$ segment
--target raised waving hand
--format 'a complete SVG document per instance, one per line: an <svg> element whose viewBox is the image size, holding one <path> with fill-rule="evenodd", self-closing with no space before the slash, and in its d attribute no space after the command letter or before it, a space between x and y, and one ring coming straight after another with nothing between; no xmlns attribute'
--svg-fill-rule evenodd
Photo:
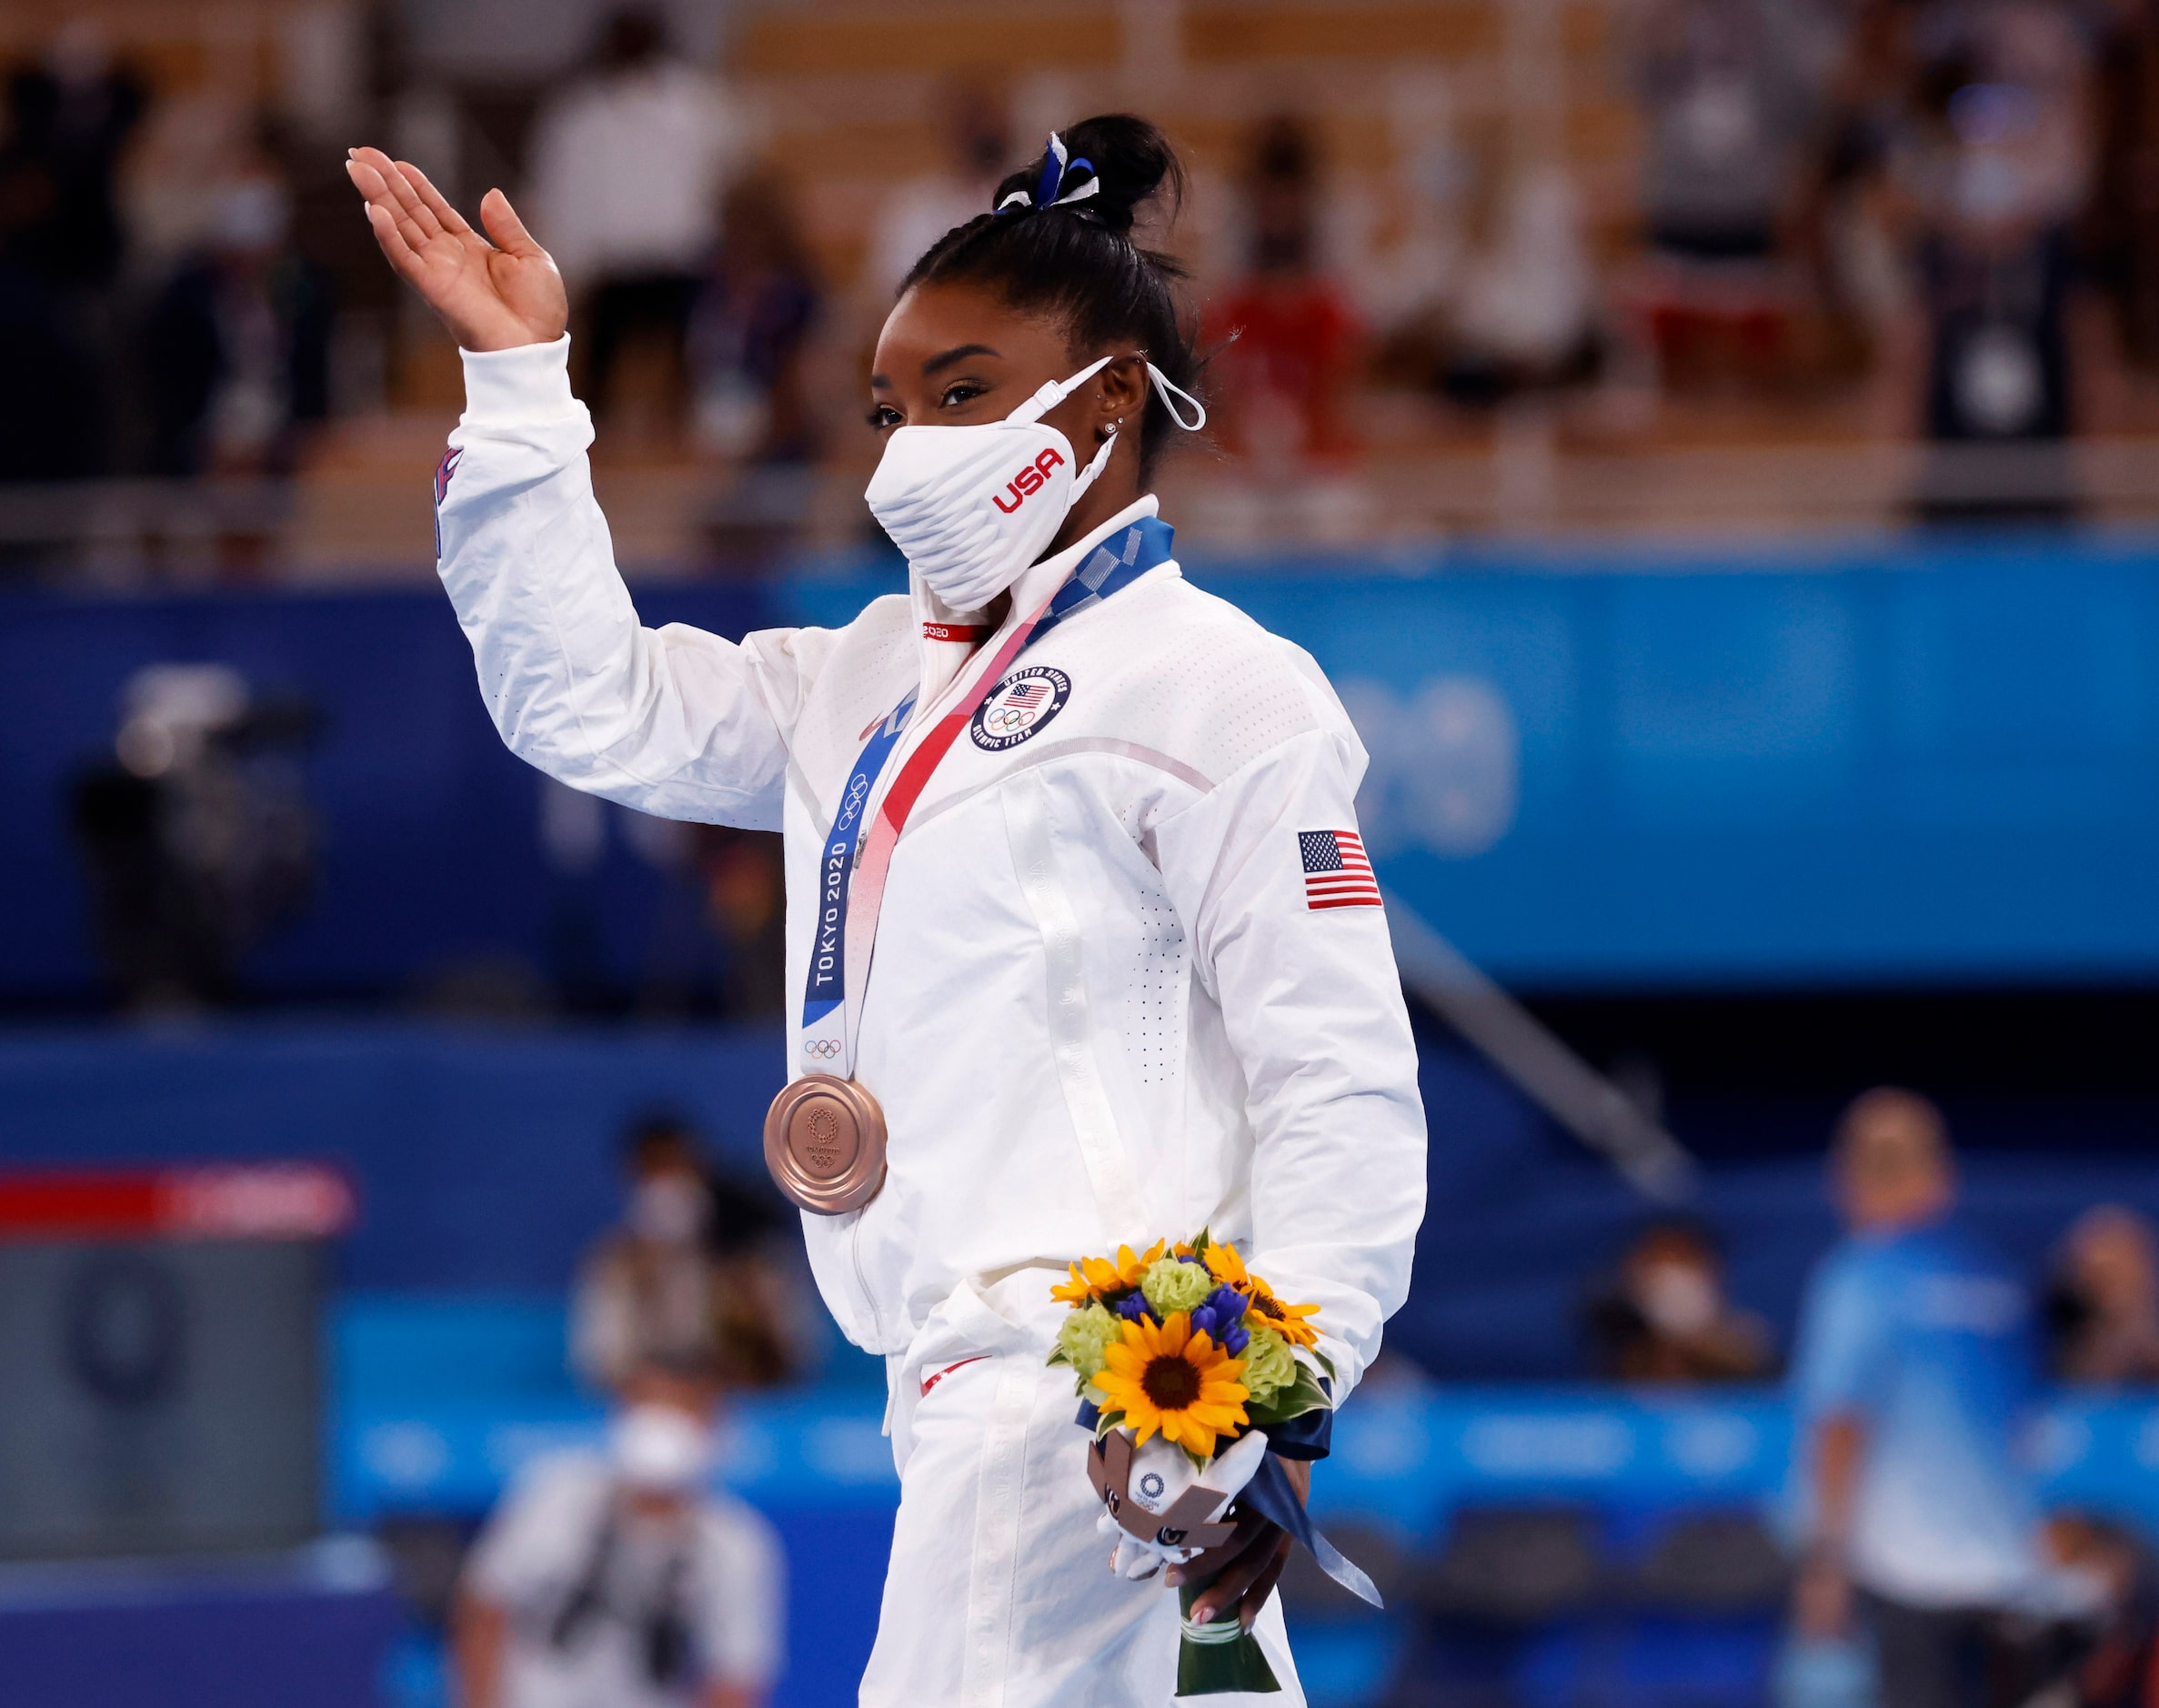
<svg viewBox="0 0 2159 1708"><path fill-rule="evenodd" d="M535 242L499 188L489 190L479 210L487 236L475 231L415 166L392 160L378 149L361 147L349 152L347 174L366 201L367 216L381 248L395 271L417 289L466 350L488 351L556 340L567 329L567 304L562 279L550 256Z"/></svg>

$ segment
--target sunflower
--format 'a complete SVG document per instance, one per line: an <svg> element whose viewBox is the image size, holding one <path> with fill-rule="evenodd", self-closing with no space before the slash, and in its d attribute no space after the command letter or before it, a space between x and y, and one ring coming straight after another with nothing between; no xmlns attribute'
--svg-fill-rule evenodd
<svg viewBox="0 0 2159 1708"><path fill-rule="evenodd" d="M1108 1366L1095 1380L1105 1397L1104 1412L1120 1412L1141 1446L1157 1432L1201 1459L1212 1457L1218 1437L1249 1422L1243 1403L1250 1392L1240 1381L1243 1361L1228 1357L1205 1332L1191 1332L1188 1312L1176 1312L1159 1327L1146 1321L1126 1323L1120 1339L1104 1348Z"/></svg>
<svg viewBox="0 0 2159 1708"><path fill-rule="evenodd" d="M1162 1255L1165 1241L1158 1241L1143 1253L1136 1256L1129 1245L1120 1246L1115 1261L1089 1257L1069 1265L1069 1282L1054 1286L1050 1291L1054 1301L1076 1306L1113 1292L1138 1288L1149 1266Z"/></svg>
<svg viewBox="0 0 2159 1708"><path fill-rule="evenodd" d="M1317 1314L1321 1307L1311 1304L1289 1304L1280 1300L1257 1277L1253 1277L1254 1291L1251 1301L1251 1312L1263 1320L1291 1346L1310 1348L1316 1345L1318 1338L1315 1329L1304 1320Z"/></svg>
<svg viewBox="0 0 2159 1708"><path fill-rule="evenodd" d="M1317 1305L1287 1303L1280 1300L1264 1279L1249 1271L1234 1246L1211 1242L1203 1254L1208 1269L1218 1281L1247 1292L1251 1298L1251 1308L1291 1346L1310 1347L1318 1342L1315 1329L1302 1320L1318 1314Z"/></svg>
<svg viewBox="0 0 2159 1708"><path fill-rule="evenodd" d="M1208 1245L1202 1256L1207 1267L1217 1281L1235 1287L1250 1289L1250 1278L1240 1254L1234 1247L1224 1242L1215 1241Z"/></svg>

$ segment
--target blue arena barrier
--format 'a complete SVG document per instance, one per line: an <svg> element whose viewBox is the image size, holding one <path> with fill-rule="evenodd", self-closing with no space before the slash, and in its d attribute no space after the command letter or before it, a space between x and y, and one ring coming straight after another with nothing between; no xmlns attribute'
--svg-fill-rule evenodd
<svg viewBox="0 0 2159 1708"><path fill-rule="evenodd" d="M1495 976L1547 988L2148 978L2159 966L2159 548L2149 537L2088 533L1956 538L1912 536L1784 544L1485 546L1329 558L1192 554L1188 573L1313 653L1341 691L1373 755L1361 814L1381 879ZM397 994L447 967L493 958L550 974L565 904L582 909L599 980L628 991L680 900L615 813L600 867L572 881L550 869L540 841L541 780L504 751L484 715L464 639L434 592L115 598L0 597L0 785L19 815L0 844L0 887L45 903L0 917L0 1000L87 1000L97 982L61 796L74 769L110 745L117 694L133 670L158 661L231 663L264 690L305 695L326 714L306 777L325 826L324 873L314 909L249 963L250 987L265 997ZM751 588L640 587L647 621L687 620L732 636L766 622L841 622L897 582L891 566L857 563Z"/></svg>
<svg viewBox="0 0 2159 1708"><path fill-rule="evenodd" d="M1313 1488L1315 1511L1424 1539L1439 1532L1461 1506L1567 1501L1625 1511L1773 1506L1781 1497L1791 1454L1791 1418L1782 1398L1770 1390L1656 1393L1592 1388L1450 1388L1361 1395L1339 1420L1333 1453ZM556 1398L510 1397L348 1403L335 1423L332 1484L339 1519L362 1523L392 1511L483 1512L521 1464L539 1452L598 1443L601 1415L597 1404L567 1392ZM896 1502L899 1488L882 1429L881 1395L812 1392L739 1398L728 1422L725 1480L747 1498L773 1510L847 1509ZM2124 1520L2159 1536L2159 1395L2058 1395L2036 1417L2031 1449L2049 1500Z"/></svg>
<svg viewBox="0 0 2159 1708"><path fill-rule="evenodd" d="M1594 1388L1448 1388L1362 1393L1341 1416L1332 1456L1313 1480L1313 1510L1323 1524L1391 1535L1405 1556L1430 1552L1464 1509L1550 1506L1597 1514L1603 1546L1615 1560L1636 1554L1660 1527L1688 1512L1776 1512L1791 1453L1791 1418L1773 1391L1630 1392ZM814 1393L742 1397L732 1409L724 1447L724 1481L772 1518L789 1551L795 1622L781 1701L790 1705L845 1702L869 1650L898 1490L875 1395ZM1397 1664L1499 1667L1526 1701L1755 1703L1763 1699L1777 1630L1773 1608L1712 1618L1610 1610L1421 1651L1400 1614L1323 1620L1297 1628L1315 1703L1363 1702ZM600 1413L591 1402L567 1398L371 1404L356 1398L342 1409L335 1432L333 1483L343 1522L364 1523L397 1512L477 1515L532 1454L599 1442ZM2110 1518L2159 1539L2159 1394L2055 1397L2037 1420L2031 1442L2048 1502Z"/></svg>
<svg viewBox="0 0 2159 1708"><path fill-rule="evenodd" d="M21 1704L65 1704L70 1708L380 1708L385 1669L407 1617L378 1554L361 1538L339 1538L288 1556L235 1562L190 1561L88 1566L15 1566L0 1569L0 1700Z"/></svg>
<svg viewBox="0 0 2159 1708"><path fill-rule="evenodd" d="M728 1167L761 1180L761 1119L785 1068L776 1029L557 1028L511 1030L309 1021L163 1029L18 1030L0 1036L0 1162L9 1166L317 1157L341 1164L356 1185L360 1217L336 1255L336 1281L364 1297L382 1327L369 1344L438 1341L445 1300L559 1301L580 1251L620 1213L617 1142L627 1123L658 1105L686 1111ZM1411 1301L1388 1329L1388 1343L1437 1376L1544 1381L1582 1369L1576 1317L1590 1277L1621 1251L1644 1209L1627 1185L1553 1129L1486 1064L1442 1036L1420 1037L1421 1078L1434 1131L1428 1209ZM1974 1224L2034 1278L2076 1213L2096 1201L2121 1201L2159 1215L2159 1166L2141 1152L2080 1152L2049 1112L1983 1105L1950 1109L1958 1133L1984 1137L1964 1159L1965 1207ZM1727 1242L1732 1297L1787 1336L1806 1270L1836 1235L1818 1160L1809 1155L1712 1164L1696 1208ZM535 1370L552 1358L529 1324L493 1320L441 1361L522 1359ZM415 1296L410 1318L383 1318L397 1293Z"/></svg>

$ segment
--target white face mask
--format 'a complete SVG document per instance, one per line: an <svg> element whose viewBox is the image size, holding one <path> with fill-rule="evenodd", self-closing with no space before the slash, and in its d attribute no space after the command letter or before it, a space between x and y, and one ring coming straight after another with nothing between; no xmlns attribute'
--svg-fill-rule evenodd
<svg viewBox="0 0 2159 1708"><path fill-rule="evenodd" d="M682 1492L699 1484L711 1468L712 1444L709 1432L699 1421L672 1405L638 1404L618 1415L609 1426L609 1452L621 1482L638 1491L659 1493Z"/></svg>
<svg viewBox="0 0 2159 1708"><path fill-rule="evenodd" d="M710 1211L710 1198L705 1187L693 1178L670 1172L638 1183L631 1195L628 1215L628 1227L640 1237L658 1244L685 1245L694 1242L703 1233Z"/></svg>
<svg viewBox="0 0 2159 1708"><path fill-rule="evenodd" d="M1644 1268L1634 1287L1635 1303L1652 1327L1667 1334L1692 1335L1706 1331L1717 1318L1720 1301L1717 1287L1710 1276L1691 1265L1660 1261Z"/></svg>
<svg viewBox="0 0 2159 1708"><path fill-rule="evenodd" d="M1082 470L1069 438L1039 418L1114 358L1106 356L1064 381L1048 383L1001 421L966 427L903 427L894 430L864 497L879 522L934 593L957 611L979 611L1044 553L1081 494L1100 476L1117 440L1113 431ZM1150 362L1148 371L1180 427L1195 431L1206 423L1203 407L1170 384ZM1190 404L1195 418L1186 422L1172 398Z"/></svg>

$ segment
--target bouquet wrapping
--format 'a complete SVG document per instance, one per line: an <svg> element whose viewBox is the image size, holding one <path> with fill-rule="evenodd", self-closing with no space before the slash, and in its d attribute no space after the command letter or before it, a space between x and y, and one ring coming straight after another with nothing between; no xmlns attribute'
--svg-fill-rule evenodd
<svg viewBox="0 0 2159 1708"><path fill-rule="evenodd" d="M1314 1306L1286 1302L1245 1266L1235 1248L1202 1231L1186 1245L1157 1241L1141 1254L1121 1246L1113 1259L1083 1258L1052 1293L1069 1307L1049 1361L1071 1367L1081 1402L1080 1422L1093 1432L1088 1470L1104 1508L1097 1525L1113 1543L1110 1568L1127 1579L1151 1579L1168 1565L1183 1565L1230 1539L1240 1504L1281 1525L1311 1550L1328 1573L1377 1606L1371 1582L1314 1531L1270 1450L1308 1459L1324 1454L1333 1368L1318 1346ZM1280 1689L1261 1649L1235 1617L1201 1624L1190 1616L1201 1585L1181 1589L1179 1696Z"/></svg>

